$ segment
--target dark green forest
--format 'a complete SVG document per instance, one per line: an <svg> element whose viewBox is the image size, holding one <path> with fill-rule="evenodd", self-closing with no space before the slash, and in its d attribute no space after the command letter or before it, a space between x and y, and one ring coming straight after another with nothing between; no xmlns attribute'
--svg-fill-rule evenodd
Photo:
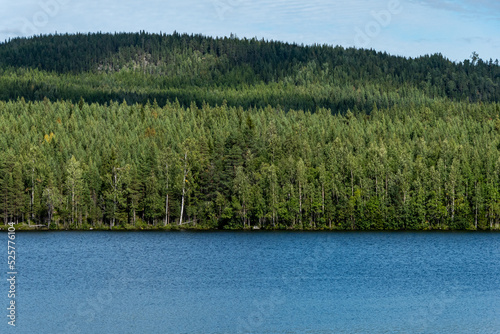
<svg viewBox="0 0 500 334"><path fill-rule="evenodd" d="M54 229L123 228L132 229L171 228L391 230L408 229L499 229L500 220L500 67L497 60L482 60L476 53L461 63L452 62L439 54L411 59L369 50L318 45L301 45L253 39L221 38L182 34L151 34L144 33L49 35L13 39L0 44L0 214L3 224L11 221Z"/></svg>

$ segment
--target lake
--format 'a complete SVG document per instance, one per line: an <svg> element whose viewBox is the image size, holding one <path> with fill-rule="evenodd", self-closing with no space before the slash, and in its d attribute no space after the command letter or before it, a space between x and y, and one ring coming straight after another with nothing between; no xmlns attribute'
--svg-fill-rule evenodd
<svg viewBox="0 0 500 334"><path fill-rule="evenodd" d="M16 327L7 325L8 287L5 278L0 285L3 314L0 332L6 333L245 333L498 333L500 329L500 233L434 232L346 232L342 233L314 232L17 232L16 237L17 256ZM7 273L6 252L4 246L3 275ZM7 244L7 234L0 234L1 244Z"/></svg>

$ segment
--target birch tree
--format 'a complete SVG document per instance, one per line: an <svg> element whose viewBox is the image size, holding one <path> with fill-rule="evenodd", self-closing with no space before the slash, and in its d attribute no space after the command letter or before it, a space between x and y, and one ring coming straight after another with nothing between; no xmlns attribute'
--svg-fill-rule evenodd
<svg viewBox="0 0 500 334"><path fill-rule="evenodd" d="M68 192L69 196L69 200L71 208L71 224L73 225L77 216L81 190L82 190L82 174L83 172L79 161L72 155L71 159L68 162L66 171L67 173L66 181L66 185Z"/></svg>

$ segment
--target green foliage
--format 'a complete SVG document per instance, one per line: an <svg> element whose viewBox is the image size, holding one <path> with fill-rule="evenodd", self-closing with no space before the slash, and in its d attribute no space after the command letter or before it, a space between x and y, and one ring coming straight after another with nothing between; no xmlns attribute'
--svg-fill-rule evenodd
<svg viewBox="0 0 500 334"><path fill-rule="evenodd" d="M13 100L22 97L26 100L70 100L82 110L83 102L106 104L110 101L145 104L156 100L160 106L177 101L186 108L195 103L200 109L205 102L212 106L225 104L232 106L246 108L271 106L277 108L315 111L320 107L344 114L348 109L370 113L378 108L383 109L398 106L407 108L412 105L432 104L434 98L447 98L463 101L500 102L500 67L497 62L483 60L477 57L475 61L465 60L459 63L453 63L439 54L412 59L408 59L370 50L315 45L307 46L255 39L217 38L183 34L161 35L142 33L54 35L38 36L31 38L16 38L0 45L0 99Z"/></svg>
<svg viewBox="0 0 500 334"><path fill-rule="evenodd" d="M436 100L430 107L413 107L409 113L402 108L380 109L368 118L363 114L333 115L326 109L313 114L301 111L283 112L279 109L242 109L226 106L195 108L168 103L164 106L112 104L104 105L83 103L82 108L72 108L72 103L43 101L29 104L22 101L0 103L0 185L2 189L0 212L3 221L25 221L34 212L34 222L76 228L84 226L136 229L177 225L183 209L182 227L329 229L495 229L500 222L500 138L496 129L497 104L476 104ZM30 158L13 152L37 152L36 158ZM54 133L50 142L45 139L46 133ZM155 135L148 134L147 129L155 129ZM36 190L32 198L32 182Z"/></svg>
<svg viewBox="0 0 500 334"><path fill-rule="evenodd" d="M479 59L455 64L438 55L407 59L372 51L323 46L300 46L292 44L232 38L215 39L198 35L160 35L142 33L134 34L53 35L14 39L0 46L0 217L4 223L11 221L44 224L50 228L145 229L209 228L244 229L499 229L500 220L500 72L498 64Z"/></svg>

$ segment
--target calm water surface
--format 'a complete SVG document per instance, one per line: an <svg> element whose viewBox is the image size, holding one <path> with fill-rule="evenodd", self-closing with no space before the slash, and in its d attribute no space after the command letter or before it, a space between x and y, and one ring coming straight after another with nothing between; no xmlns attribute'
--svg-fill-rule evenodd
<svg viewBox="0 0 500 334"><path fill-rule="evenodd" d="M174 232L168 233L72 232L28 233L17 232L17 320L15 329L7 325L7 284L5 279L0 285L3 305L1 333L278 333L500 333L500 234L488 233L316 233ZM2 244L6 244L6 234L1 234ZM4 277L7 270L5 263L2 268Z"/></svg>

